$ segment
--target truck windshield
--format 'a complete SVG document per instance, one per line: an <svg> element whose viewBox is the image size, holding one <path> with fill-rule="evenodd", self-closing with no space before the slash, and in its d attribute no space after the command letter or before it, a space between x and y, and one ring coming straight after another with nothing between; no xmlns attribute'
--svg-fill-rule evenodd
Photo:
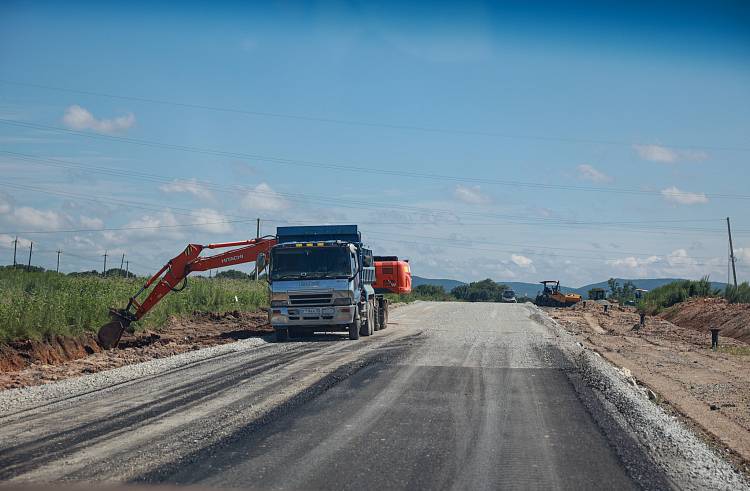
<svg viewBox="0 0 750 491"><path fill-rule="evenodd" d="M271 271L270 276L272 280L310 278L335 278L348 277L352 275L352 263L348 249L339 247L305 247L300 248L277 249L272 252Z"/></svg>

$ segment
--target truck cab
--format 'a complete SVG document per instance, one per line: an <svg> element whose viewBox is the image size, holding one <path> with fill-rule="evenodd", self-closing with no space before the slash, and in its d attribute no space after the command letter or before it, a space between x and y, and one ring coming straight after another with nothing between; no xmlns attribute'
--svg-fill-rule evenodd
<svg viewBox="0 0 750 491"><path fill-rule="evenodd" d="M358 339L360 335L368 336L385 325L378 314L387 303L383 295L376 295L372 285L375 281L375 271L372 251L364 246L356 225L326 225L312 226L277 227L277 244L271 249L268 278L270 291L269 319L279 341L285 341L290 337L312 334L317 331L334 332L348 332L350 339Z"/></svg>

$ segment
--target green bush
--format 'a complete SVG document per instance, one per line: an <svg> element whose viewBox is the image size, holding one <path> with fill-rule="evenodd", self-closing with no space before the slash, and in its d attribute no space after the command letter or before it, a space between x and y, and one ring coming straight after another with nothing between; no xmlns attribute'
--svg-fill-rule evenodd
<svg viewBox="0 0 750 491"><path fill-rule="evenodd" d="M747 282L739 284L736 288L734 285L727 285L724 296L729 303L750 303L750 284Z"/></svg>
<svg viewBox="0 0 750 491"><path fill-rule="evenodd" d="M0 341L19 339L40 339L56 335L70 336L97 330L100 325L108 321L108 308L113 307L122 308L127 304L128 298L138 290L144 280L131 278L84 275L77 276L60 274L53 272L30 272L4 267L0 272ZM180 293L172 293L167 296L138 323L142 326L155 327L162 326L170 316L202 311L254 310L267 303L266 283L225 279L213 280L197 277L191 279L189 287Z"/></svg>
<svg viewBox="0 0 750 491"><path fill-rule="evenodd" d="M482 281L469 283L468 285L461 285L454 288L451 292L452 296L459 300L474 302L501 302L503 292L509 288L505 285L499 284L488 278Z"/></svg>
<svg viewBox="0 0 750 491"><path fill-rule="evenodd" d="M423 284L413 288L411 293L405 294L387 294L386 297L392 302L401 302L410 303L418 300L431 301L445 301L456 300L450 294L446 293L443 286Z"/></svg>
<svg viewBox="0 0 750 491"><path fill-rule="evenodd" d="M686 280L681 280L670 283L654 289L645 294L639 305L640 310L652 315L658 313L667 308L684 301L692 297L715 297L720 295L720 291L712 288L708 277L705 277L698 281Z"/></svg>

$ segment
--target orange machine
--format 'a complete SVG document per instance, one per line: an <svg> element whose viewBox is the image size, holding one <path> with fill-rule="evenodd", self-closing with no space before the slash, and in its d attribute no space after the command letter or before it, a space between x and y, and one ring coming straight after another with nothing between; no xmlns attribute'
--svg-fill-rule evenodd
<svg viewBox="0 0 750 491"><path fill-rule="evenodd" d="M105 349L116 347L124 331L129 328L131 323L139 320L147 313L168 293L182 291L187 285L187 278L190 273L250 262L261 263L256 266L262 269L269 251L276 243L275 237L265 237L255 239L232 242L203 245L190 243L183 252L171 260L152 276L134 296L130 298L125 309L110 309L111 321L103 325L98 332L98 342ZM212 256L200 257L201 252L205 249L218 249L241 246ZM157 284L148 293L143 301L138 301L139 297L153 285Z"/></svg>
<svg viewBox="0 0 750 491"><path fill-rule="evenodd" d="M375 281L372 286L377 293L394 293L401 294L410 293L412 289L411 273L408 261L404 260L400 260L395 256L374 256L375 272Z"/></svg>

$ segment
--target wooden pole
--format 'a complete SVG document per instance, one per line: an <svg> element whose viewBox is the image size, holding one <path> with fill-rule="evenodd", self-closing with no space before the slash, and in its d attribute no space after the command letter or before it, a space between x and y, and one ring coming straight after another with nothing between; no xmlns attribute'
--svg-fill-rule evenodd
<svg viewBox="0 0 750 491"><path fill-rule="evenodd" d="M31 262L33 247L33 242L30 243L30 248L29 253L28 262L27 266L26 271L29 272L31 267Z"/></svg>
<svg viewBox="0 0 750 491"><path fill-rule="evenodd" d="M736 274L735 259L733 247L731 231L730 218L726 217L727 223L729 241L730 253L730 259L732 270L734 286L737 287L737 279Z"/></svg>

